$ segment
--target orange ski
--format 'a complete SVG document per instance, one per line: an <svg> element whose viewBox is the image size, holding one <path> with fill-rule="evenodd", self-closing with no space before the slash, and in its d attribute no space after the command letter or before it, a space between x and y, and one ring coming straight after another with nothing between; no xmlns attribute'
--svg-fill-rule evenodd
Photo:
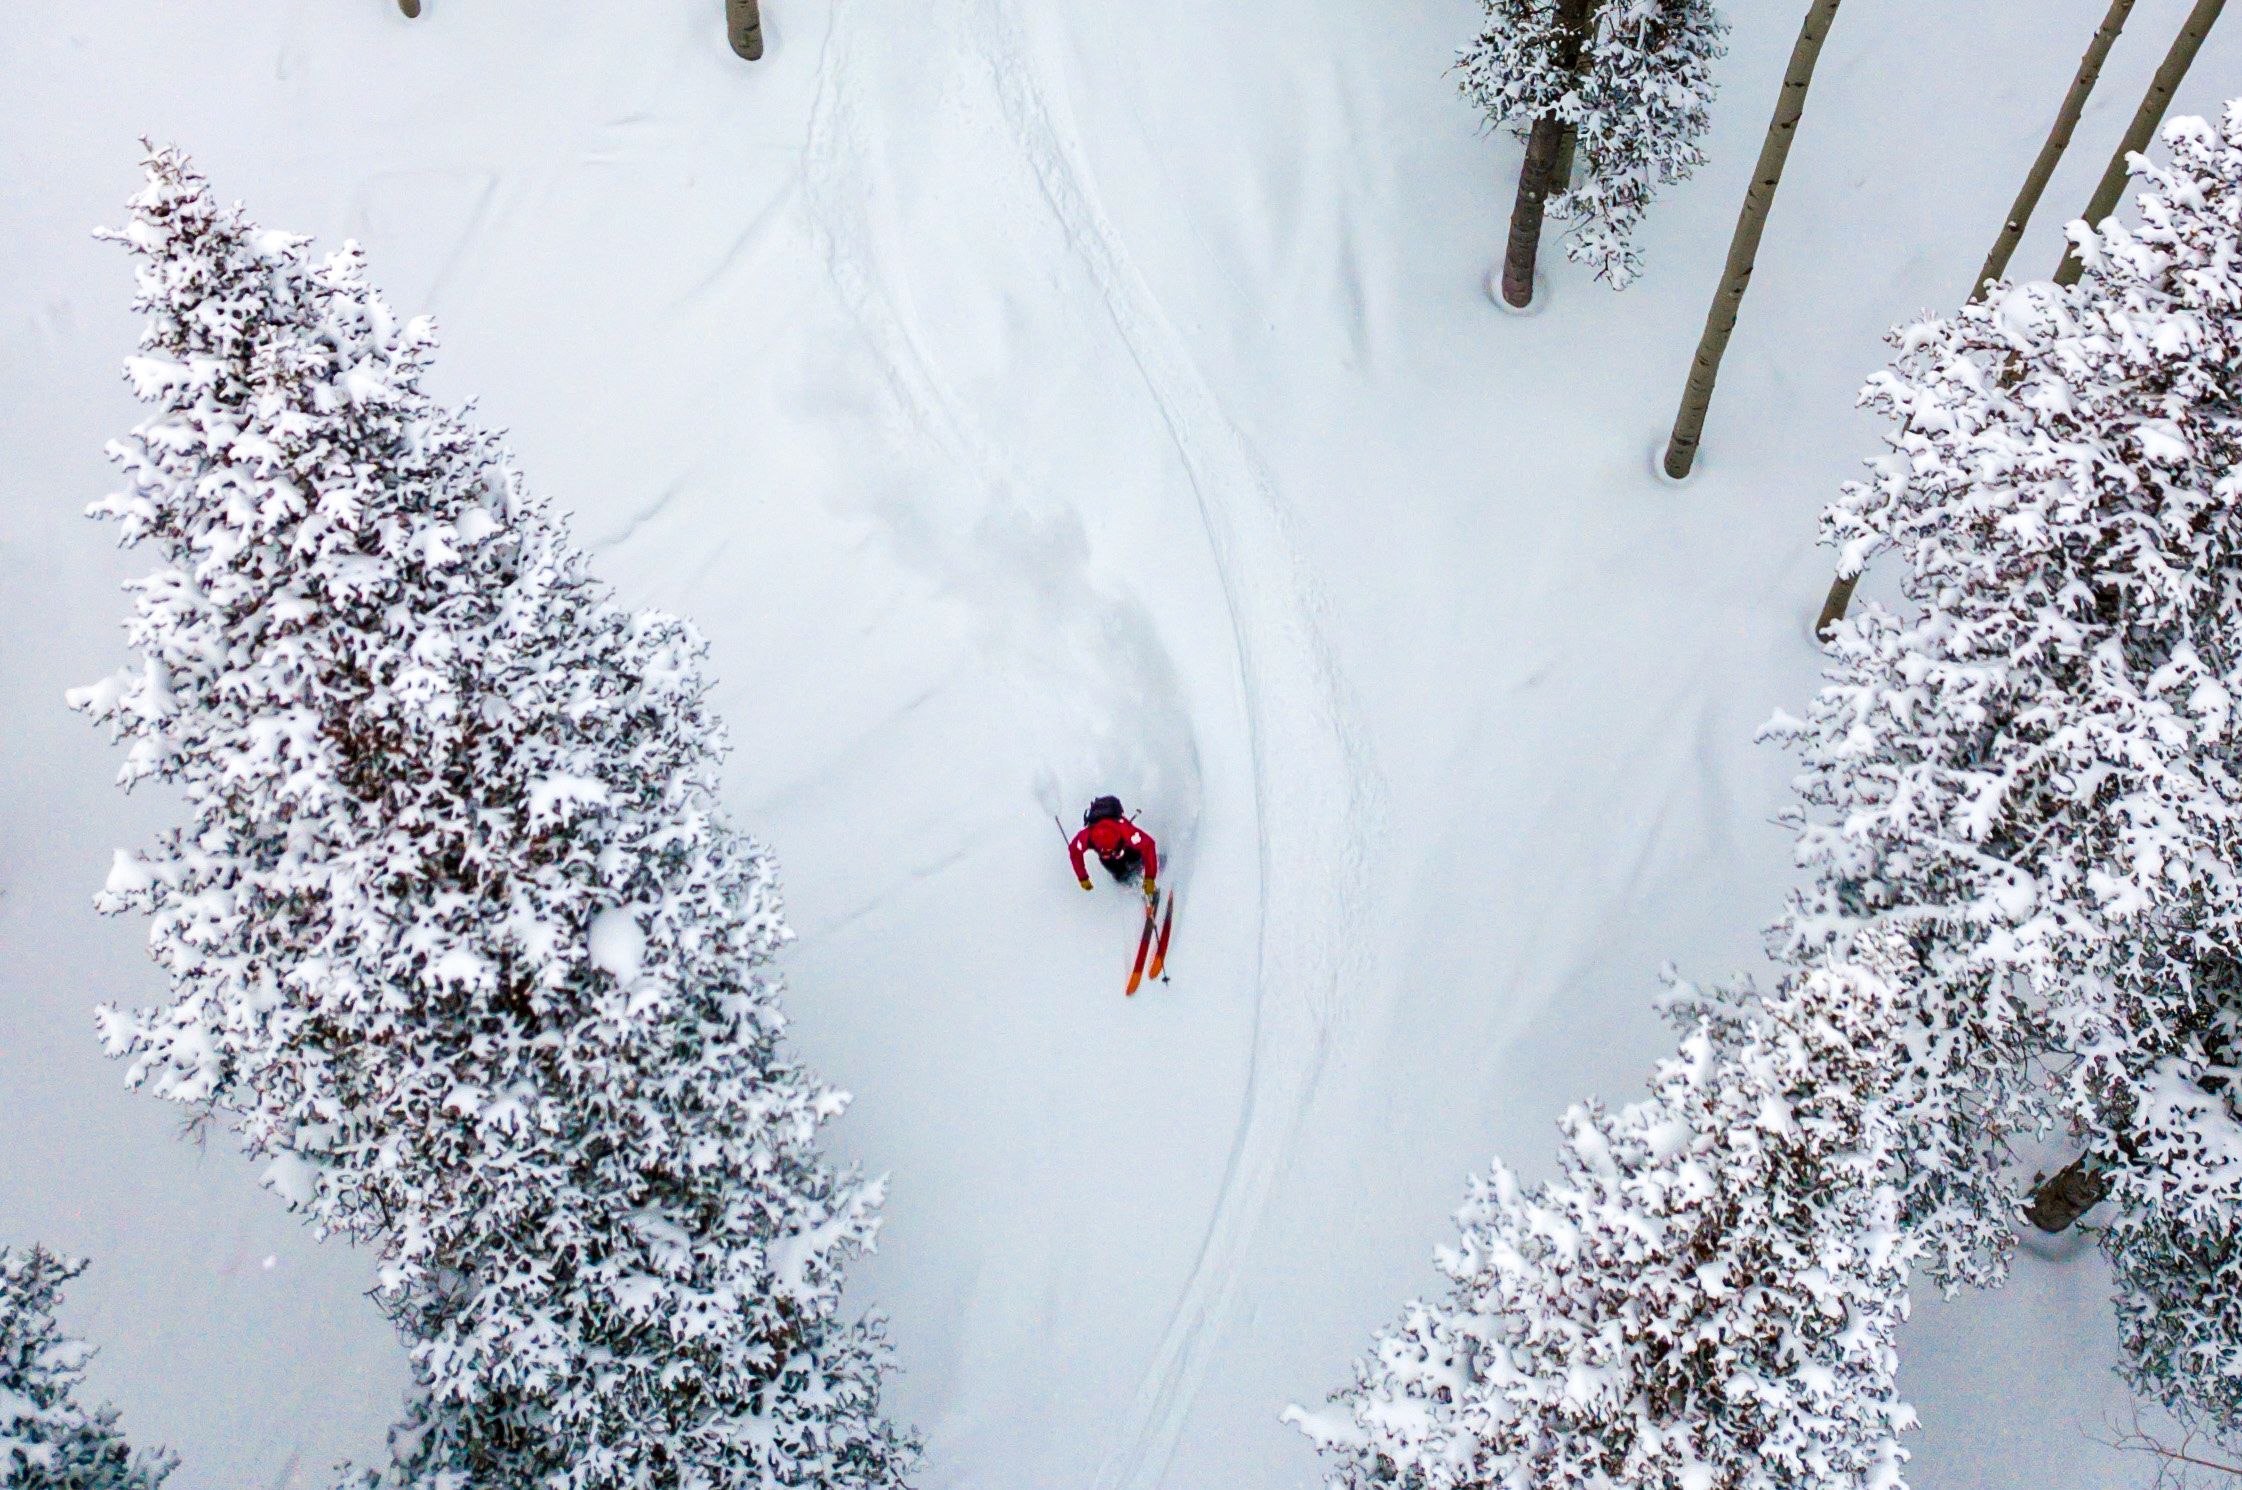
<svg viewBox="0 0 2242 1490"><path fill-rule="evenodd" d="M1151 963L1146 976L1157 981L1162 978L1173 925L1176 897L1171 893L1167 896L1166 907Z"/></svg>
<svg viewBox="0 0 2242 1490"><path fill-rule="evenodd" d="M1156 928L1157 901L1147 901L1144 923L1131 972L1124 995L1132 997L1141 984L1145 970L1147 957L1153 941Z"/></svg>

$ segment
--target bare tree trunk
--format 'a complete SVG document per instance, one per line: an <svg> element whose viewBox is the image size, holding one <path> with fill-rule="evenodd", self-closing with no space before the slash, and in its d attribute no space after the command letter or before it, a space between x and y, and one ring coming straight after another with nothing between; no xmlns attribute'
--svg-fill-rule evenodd
<svg viewBox="0 0 2242 1490"><path fill-rule="evenodd" d="M1578 124L1567 124L1565 128L1550 189L1553 195L1571 189L1577 158ZM1596 0L1591 0L1591 5L1581 24L1581 54L1575 58L1573 72L1574 78L1584 80L1593 63L1593 58L1585 50L1589 29L1589 20L1593 17Z"/></svg>
<svg viewBox="0 0 2242 1490"><path fill-rule="evenodd" d="M1989 282L2001 279L2048 182L2066 150L2103 65L2132 8L2135 0L2111 0L2110 9L2090 42L2049 133L1976 280L1970 299L1978 299Z"/></svg>
<svg viewBox="0 0 2242 1490"><path fill-rule="evenodd" d="M2129 175L2127 156L2145 150L2202 44L2222 10L2225 0L2198 0L2152 80L2151 85L2085 211L2084 218L2090 224L2098 225L2115 211ZM2083 264L2074 251L2067 251L2054 279L2060 285L2076 284L2083 271Z"/></svg>
<svg viewBox="0 0 2242 1490"><path fill-rule="evenodd" d="M1851 575L1840 575L1834 578L1814 627L1814 635L1819 638L1826 638L1835 624L1845 616L1859 579L1858 573Z"/></svg>
<svg viewBox="0 0 2242 1490"><path fill-rule="evenodd" d="M758 0L726 0L728 34L732 50L746 60L758 60L764 55L764 48Z"/></svg>
<svg viewBox="0 0 2242 1490"><path fill-rule="evenodd" d="M1987 284L2004 276L2011 257L2053 173L2066 150L2103 65L2136 0L2111 0L2110 8L2090 43L2056 116L2055 122L2010 210L1968 298L1978 300ZM1860 577L1856 574L1835 576L1814 627L1815 636L1826 638L1831 628L1845 616Z"/></svg>
<svg viewBox="0 0 2242 1490"><path fill-rule="evenodd" d="M2052 1233L2061 1232L2073 1224L2107 1194L2107 1180L2090 1161L2090 1156L2083 1155L2039 1183L2025 1212L2026 1218L2039 1229Z"/></svg>
<svg viewBox="0 0 2242 1490"><path fill-rule="evenodd" d="M1692 470L1721 364L1754 269L1757 251L1803 107L1820 51L1841 0L1812 0L1785 74L1780 94L1730 246L1722 280L1711 307L1664 458L1664 470L1678 481Z"/></svg>
<svg viewBox="0 0 2242 1490"><path fill-rule="evenodd" d="M1547 199L1562 145L1563 125L1554 119L1541 118L1532 127L1510 222L1502 276L1502 292L1506 303L1522 309L1530 304Z"/></svg>
<svg viewBox="0 0 2242 1490"><path fill-rule="evenodd" d="M1506 302L1517 309L1530 304L1547 199L1551 192L1568 133L1563 121L1545 116L1533 122L1510 224L1502 277L1502 292ZM1592 0L1559 0L1556 16L1559 33L1557 67L1568 75L1578 70Z"/></svg>

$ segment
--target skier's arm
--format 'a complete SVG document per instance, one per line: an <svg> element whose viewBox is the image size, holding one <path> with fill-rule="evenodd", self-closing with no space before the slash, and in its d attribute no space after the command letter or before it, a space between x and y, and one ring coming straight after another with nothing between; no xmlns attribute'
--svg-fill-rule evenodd
<svg viewBox="0 0 2242 1490"><path fill-rule="evenodd" d="M1144 883L1149 887L1156 882L1158 871L1158 855L1156 842L1150 834L1132 826L1133 837L1132 844L1139 852L1142 858Z"/></svg>
<svg viewBox="0 0 2242 1490"><path fill-rule="evenodd" d="M1090 882L1085 863L1085 854L1088 844L1089 830L1085 828L1069 842L1069 853L1074 872L1078 880L1085 888L1089 888Z"/></svg>

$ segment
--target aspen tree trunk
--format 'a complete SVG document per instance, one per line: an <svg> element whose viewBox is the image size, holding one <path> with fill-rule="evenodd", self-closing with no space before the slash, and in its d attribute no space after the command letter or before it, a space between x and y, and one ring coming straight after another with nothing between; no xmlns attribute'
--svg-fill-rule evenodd
<svg viewBox="0 0 2242 1490"><path fill-rule="evenodd" d="M1812 0L1784 77L1780 94L1730 246L1722 280L1711 307L1664 458L1664 471L1677 480L1687 476L1693 467L1720 367L1754 268L1757 251L1804 105L1820 50L1838 11L1840 0Z"/></svg>
<svg viewBox="0 0 2242 1490"><path fill-rule="evenodd" d="M1578 124L1566 124L1549 188L1551 196L1569 190L1573 182L1577 157L1578 135ZM1578 60L1574 74L1577 78L1584 78L1593 60L1585 54Z"/></svg>
<svg viewBox="0 0 2242 1490"><path fill-rule="evenodd" d="M2048 182L2066 150L2103 65L2132 8L2135 0L2111 0L2110 8L2090 43L2058 112L2055 123L2041 149L1976 280L1970 299L1980 298L1987 282L2001 279Z"/></svg>
<svg viewBox="0 0 2242 1490"><path fill-rule="evenodd" d="M1502 277L1502 292L1506 302L1517 309L1530 304L1546 201L1552 189L1568 131L1563 121L1545 116L1533 122L1510 224ZM1587 20L1593 0L1558 0L1556 18L1559 31L1557 66L1568 75L1577 70L1585 40Z"/></svg>
<svg viewBox="0 0 2242 1490"><path fill-rule="evenodd" d="M2107 1181L2090 1163L2087 1156L2080 1156L2038 1185L2025 1212L2026 1219L2041 1230L2051 1233L2061 1232L2073 1224L2107 1194Z"/></svg>
<svg viewBox="0 0 2242 1490"><path fill-rule="evenodd" d="M2110 8L2089 45L2059 109L2056 120L2010 210L1968 298L1973 301L1981 297L1987 283L2001 279L2048 182L2066 150L2103 65L2134 4L2134 0L2111 0ZM1816 637L1826 637L1831 627L1845 616L1860 577L1856 574L1835 576L1814 627Z"/></svg>
<svg viewBox="0 0 2242 1490"><path fill-rule="evenodd" d="M730 43L736 54L747 60L758 60L764 55L764 49L758 0L726 0L727 26Z"/></svg>
<svg viewBox="0 0 2242 1490"><path fill-rule="evenodd" d="M1550 188L1552 195L1569 190L1572 185L1577 157L1578 135L1578 124L1566 124ZM1593 63L1593 58L1585 51L1587 38L1591 34L1588 23L1594 14L1594 0L1582 23L1582 55L1576 58L1573 73L1575 78L1584 80Z"/></svg>
<svg viewBox="0 0 2242 1490"><path fill-rule="evenodd" d="M1840 575L1834 578L1814 627L1814 635L1818 638L1826 638L1834 624L1845 616L1860 576L1856 573L1852 575Z"/></svg>
<svg viewBox="0 0 2242 1490"><path fill-rule="evenodd" d="M2127 156L2145 150L2180 84L2223 7L2224 0L2198 0L2152 80L2151 85L2083 215L2088 223L2098 225L2115 210L2129 175ZM2083 264L2074 251L2067 251L2054 279L2060 285L2076 284L2083 271Z"/></svg>

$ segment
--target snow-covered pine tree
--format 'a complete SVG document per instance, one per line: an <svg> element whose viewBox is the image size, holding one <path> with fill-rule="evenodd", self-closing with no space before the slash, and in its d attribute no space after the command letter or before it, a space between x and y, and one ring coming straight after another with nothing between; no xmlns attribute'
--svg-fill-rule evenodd
<svg viewBox="0 0 2242 1490"><path fill-rule="evenodd" d="M158 1490L175 1465L169 1454L132 1451L121 1434L115 1408L86 1406L78 1400L90 1348L62 1334L54 1315L63 1287L84 1272L85 1264L36 1247L0 1249L0 1484L15 1490Z"/></svg>
<svg viewBox="0 0 2242 1490"><path fill-rule="evenodd" d="M1462 89L1494 128L1508 127L1530 144L1536 122L1550 121L1575 132L1575 176L1548 201L1547 213L1568 224L1567 254L1619 289L1641 271L1633 234L1658 188L1687 178L1704 160L1697 143L1709 126L1713 62L1722 54L1725 26L1708 0L1591 0L1584 29L1574 33L1557 0L1487 0L1483 34L1458 58Z"/></svg>
<svg viewBox="0 0 2242 1490"><path fill-rule="evenodd" d="M845 1102L785 1057L772 954L786 937L770 861L726 822L716 796L722 731L706 710L702 640L674 616L618 608L494 437L428 398L429 323L398 318L368 285L354 245L315 260L303 238L257 230L170 150L154 152L120 240L136 257L145 332L128 376L155 413L113 449L127 485L92 510L157 555L127 626L141 665L73 698L131 744L124 781L158 780L182 794L192 819L143 855L119 855L103 905L145 911L175 997L167 1007L103 1013L109 1046L155 1094L233 1124L273 1185L318 1226L379 1245L379 1295L407 1338L422 1389L388 1474L401 1485L485 1490L898 1485L915 1449L879 1412L882 1328L839 1315L843 1266L873 1241L880 1187L821 1162L815 1135Z"/></svg>
<svg viewBox="0 0 2242 1490"><path fill-rule="evenodd" d="M1907 614L1869 607L1832 631L1830 679L1806 719L1777 726L1805 756L1800 855L1815 877L1781 929L1791 957L1841 950L1866 929L1906 936L1922 969L1905 984L1912 1036L1903 1081L1905 1213L1943 1282L1995 1281L2007 1261L2018 1189L2008 1141L2066 1116L2109 1181L2119 1216L2104 1236L2115 1266L2131 1380L2229 1432L2242 1422L2242 1115L2237 1112L2237 950L2242 944L2242 761L2236 734L2242 663L2242 103L2217 124L2183 118L2166 129L2170 165L2140 164L2139 226L2073 224L2086 270L2076 286L1995 283L1980 302L1897 333L1898 357L1865 396L1896 422L1888 453L1828 511L1825 528L1849 571L1883 547L1902 558Z"/></svg>
<svg viewBox="0 0 2242 1490"><path fill-rule="evenodd" d="M1334 1490L1899 1490L1905 1454L1896 1438L1914 1419L1895 1391L1895 1333L1905 1314L1909 1253L1888 1179L1898 1130L1886 1102L1902 1036L1887 958L1816 970L1749 1004L1680 990L1668 1003L1683 1036L1678 1054L1657 1066L1649 1099L1614 1112L1590 1103L1567 1114L1556 1180L1530 1188L1499 1162L1459 1214L1462 1242L1439 1255L1453 1288L1439 1303L1415 1303L1377 1342L1333 1412L1287 1414L1335 1462Z"/></svg>
<svg viewBox="0 0 2242 1490"><path fill-rule="evenodd" d="M1590 267L1615 288L1625 288L1641 271L1633 234L1660 187L1686 180L1706 160L1697 143L1709 128L1714 85L1711 65L1724 53L1725 26L1708 0L1605 0L1595 15L1583 67L1576 120L1578 175L1551 209L1568 226L1567 256Z"/></svg>

